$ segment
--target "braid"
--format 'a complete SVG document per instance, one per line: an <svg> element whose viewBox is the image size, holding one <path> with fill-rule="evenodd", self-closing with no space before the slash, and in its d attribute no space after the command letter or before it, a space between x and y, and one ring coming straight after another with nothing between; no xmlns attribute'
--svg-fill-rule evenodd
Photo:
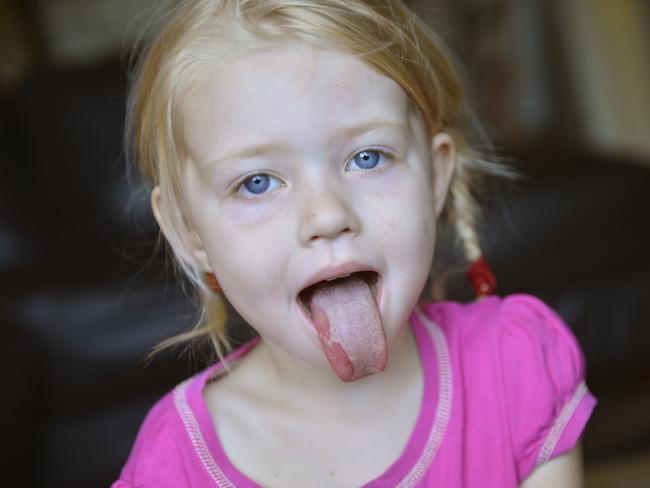
<svg viewBox="0 0 650 488"><path fill-rule="evenodd" d="M203 304L203 318L202 323L208 332L210 332L209 336L218 357L225 365L228 369L228 365L224 362L224 352L231 350L231 345L228 337L226 328L228 316L223 295L217 295L213 293L204 295Z"/></svg>
<svg viewBox="0 0 650 488"><path fill-rule="evenodd" d="M508 174L508 170L496 163L485 160L465 147L461 146L458 152L456 170L450 186L450 205L445 216L447 225L454 232L456 240L462 247L464 260L470 265L465 272L466 277L472 286L475 294L479 298L495 293L496 285L496 279L483 255L477 230L480 211L474 193L480 189L476 186L477 181L488 175Z"/></svg>
<svg viewBox="0 0 650 488"><path fill-rule="evenodd" d="M450 199L451 199L448 216L449 224L455 232L457 238L463 249L464 258L469 262L475 262L482 254L479 238L476 230L478 209L476 201L471 191L472 181L472 176L468 167L468 159L459 153L457 162L457 166L455 174L450 186Z"/></svg>

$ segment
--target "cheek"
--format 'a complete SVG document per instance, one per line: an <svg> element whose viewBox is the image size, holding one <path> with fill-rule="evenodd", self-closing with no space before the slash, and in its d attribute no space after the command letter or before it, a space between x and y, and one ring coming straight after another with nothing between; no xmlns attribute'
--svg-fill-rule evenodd
<svg viewBox="0 0 650 488"><path fill-rule="evenodd" d="M382 237L385 243L385 249L390 255L394 263L392 269L393 276L397 279L396 285L403 290L409 287L415 282L426 280L433 257L435 241L435 211L432 192L430 187L424 179L419 176L404 180L404 184L399 186L390 198L383 201L384 210L382 226Z"/></svg>
<svg viewBox="0 0 650 488"><path fill-rule="evenodd" d="M224 289L234 294L247 295L258 301L268 294L268 290L272 289L282 282L288 254L287 250L289 242L286 216L277 214L273 217L243 221L239 220L237 215L221 209L213 215L207 215L203 222L203 231L208 257L220 279L229 281L223 285Z"/></svg>
<svg viewBox="0 0 650 488"><path fill-rule="evenodd" d="M288 221L291 217L285 212L279 212L277 198L260 204L252 205L245 202L235 203L221 199L198 181L190 181L188 205L192 214L192 219L213 270L232 305L246 318L250 318L250 312L269 309L268 300L272 298L271 291L280 289L277 285L283 281L286 267L287 246L289 237Z"/></svg>
<svg viewBox="0 0 650 488"><path fill-rule="evenodd" d="M377 219L382 228L383 235L389 238L396 247L411 249L421 242L432 242L435 234L435 208L432 189L423 175L413 173L396 179L393 184L374 199L371 215Z"/></svg>
<svg viewBox="0 0 650 488"><path fill-rule="evenodd" d="M225 224L244 229L251 233L258 233L269 232L273 227L278 225L278 221L277 216L282 214L286 205L286 200L281 193L277 193L269 198L248 201L243 198L235 197L231 196L222 201L220 208L220 215L223 219Z"/></svg>

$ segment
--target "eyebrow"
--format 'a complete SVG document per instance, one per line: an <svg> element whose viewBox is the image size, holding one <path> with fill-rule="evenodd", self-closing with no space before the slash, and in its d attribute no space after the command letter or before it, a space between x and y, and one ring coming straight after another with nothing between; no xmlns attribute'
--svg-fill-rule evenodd
<svg viewBox="0 0 650 488"><path fill-rule="evenodd" d="M376 130L385 129L393 131L401 131L405 130L404 124L381 119L365 122L361 124L344 127L336 131L333 137L336 139L344 137L355 137ZM236 150L214 160L209 163L209 167L213 168L221 164L225 161L247 159L266 154L287 147L279 142L270 142L251 146Z"/></svg>

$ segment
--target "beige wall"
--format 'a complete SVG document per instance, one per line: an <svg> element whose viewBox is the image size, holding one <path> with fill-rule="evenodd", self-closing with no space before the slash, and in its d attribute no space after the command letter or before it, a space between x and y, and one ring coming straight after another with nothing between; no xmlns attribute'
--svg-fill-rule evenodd
<svg viewBox="0 0 650 488"><path fill-rule="evenodd" d="M525 145L548 132L549 127L559 127L569 141L574 138L580 146L585 144L596 152L633 157L650 164L650 0L410 0L411 4L431 23L439 34L466 58L477 97L477 106L493 136L510 146L518 142ZM106 58L113 57L138 36L142 23L146 22L156 5L174 0L37 0L47 58L59 66L102 62ZM20 37L19 21L12 20L5 0L0 0L0 24L12 29L2 29L0 56L0 88L18 80L30 58L26 40ZM542 27L542 15L552 5L553 30L558 39L550 39ZM563 59L564 73L552 73L553 55ZM573 118L573 108L578 122L567 127L561 123L567 109ZM553 91L558 85L569 102L564 108ZM485 19L480 29L468 22L479 12ZM561 76L561 80L553 82L552 76Z"/></svg>
<svg viewBox="0 0 650 488"><path fill-rule="evenodd" d="M638 158L643 162L650 164L650 34L647 29L650 18L650 3L645 0L566 0L558 2L557 20L567 56L568 75L579 110L583 135L588 143L598 150L610 154L623 154Z"/></svg>

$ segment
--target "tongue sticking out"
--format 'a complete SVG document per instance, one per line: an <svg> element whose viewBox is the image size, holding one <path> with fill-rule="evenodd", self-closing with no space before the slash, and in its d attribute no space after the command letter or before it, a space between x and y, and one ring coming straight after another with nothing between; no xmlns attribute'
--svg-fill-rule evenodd
<svg viewBox="0 0 650 488"><path fill-rule="evenodd" d="M333 370L342 381L352 381L385 370L387 358L387 348L382 320L368 284L356 274L347 278L323 283L316 288L310 299L313 325L319 336L324 351Z"/></svg>

